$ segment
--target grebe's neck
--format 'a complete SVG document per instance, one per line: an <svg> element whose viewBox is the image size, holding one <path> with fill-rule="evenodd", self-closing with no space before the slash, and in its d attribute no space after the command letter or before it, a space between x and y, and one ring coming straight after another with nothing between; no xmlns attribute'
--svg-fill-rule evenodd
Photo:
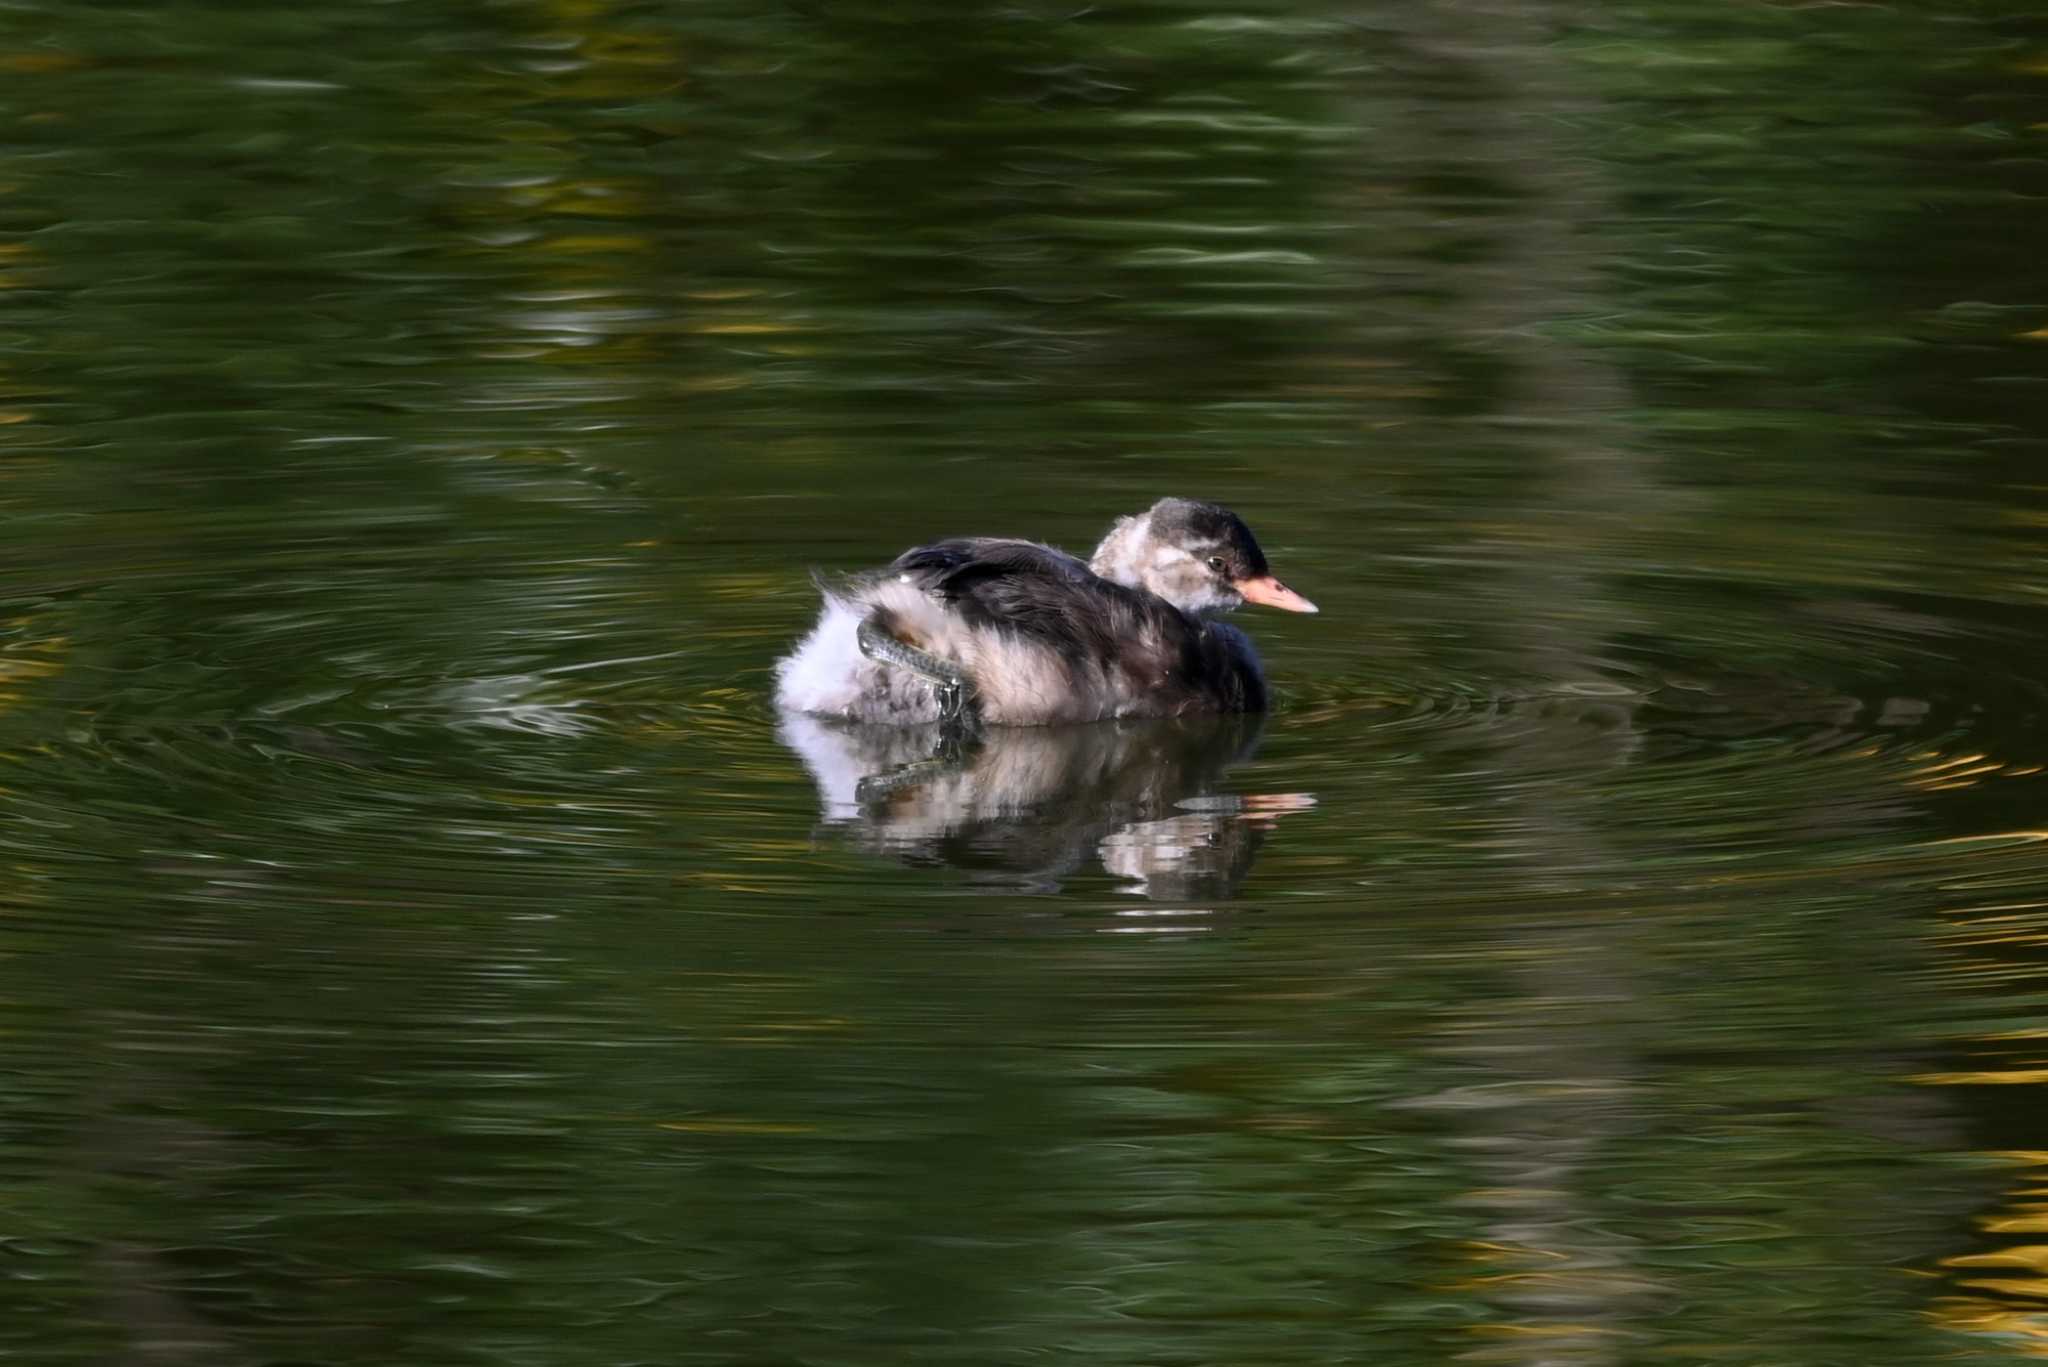
<svg viewBox="0 0 2048 1367"><path fill-rule="evenodd" d="M1146 588L1145 573L1153 547L1150 538L1150 513L1120 517L1095 550L1090 561L1091 570L1103 578L1130 588Z"/></svg>

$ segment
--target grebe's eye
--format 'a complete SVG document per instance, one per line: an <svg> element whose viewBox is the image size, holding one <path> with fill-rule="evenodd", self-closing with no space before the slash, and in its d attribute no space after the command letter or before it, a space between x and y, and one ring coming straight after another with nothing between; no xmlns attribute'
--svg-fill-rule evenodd
<svg viewBox="0 0 2048 1367"><path fill-rule="evenodd" d="M1220 572L1224 570L1225 566L1224 558L1220 556L1213 556L1208 559L1207 564L1212 571Z"/></svg>

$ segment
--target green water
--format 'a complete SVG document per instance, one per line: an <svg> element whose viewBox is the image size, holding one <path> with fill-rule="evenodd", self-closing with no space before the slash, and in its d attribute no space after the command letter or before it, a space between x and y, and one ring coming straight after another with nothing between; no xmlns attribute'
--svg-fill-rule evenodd
<svg viewBox="0 0 2048 1367"><path fill-rule="evenodd" d="M116 1364L1431 1364L2019 1362L2048 1352L2048 632L2048 254L2041 250L2048 35L2022 4L1413 3L466 3L20 5L0 20L0 1357ZM959 754L775 717L770 669L816 608L808 574L869 566L934 535L1007 531L1086 550L1110 520L1171 492L1231 503L1321 616L1245 612L1279 696L1265 721L1001 735Z"/></svg>

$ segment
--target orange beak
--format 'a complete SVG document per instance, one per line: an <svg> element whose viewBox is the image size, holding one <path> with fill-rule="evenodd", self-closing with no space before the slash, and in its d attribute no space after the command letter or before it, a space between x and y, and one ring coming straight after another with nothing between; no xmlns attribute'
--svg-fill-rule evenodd
<svg viewBox="0 0 2048 1367"><path fill-rule="evenodd" d="M1292 612L1307 613L1318 613L1317 606L1270 575L1236 581L1233 586L1246 601Z"/></svg>

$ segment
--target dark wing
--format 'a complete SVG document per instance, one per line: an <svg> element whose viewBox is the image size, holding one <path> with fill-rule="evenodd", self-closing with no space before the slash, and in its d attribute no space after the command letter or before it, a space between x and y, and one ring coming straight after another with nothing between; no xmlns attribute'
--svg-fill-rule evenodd
<svg viewBox="0 0 2048 1367"><path fill-rule="evenodd" d="M913 549L900 556L889 570L943 601L972 627L999 629L1042 644L1071 667L1121 670L1139 687L1180 694L1226 711L1261 710L1266 699L1255 661L1243 636L1228 627L1190 616L1154 594L1104 580L1074 556L1033 542L990 538L960 538Z"/></svg>
<svg viewBox="0 0 2048 1367"><path fill-rule="evenodd" d="M999 538L958 538L908 550L892 564L890 571L945 602L971 626L1004 630L1044 643L1068 661L1096 660L1113 654L1118 633L1127 629L1134 607L1151 598L1102 579L1076 557L1037 543Z"/></svg>
<svg viewBox="0 0 2048 1367"><path fill-rule="evenodd" d="M976 585L989 581L1007 579L1034 584L1056 593L1078 586L1104 583L1085 564L1071 555L1037 543L1002 538L955 538L906 551L890 567L891 572L908 577L922 589L953 602L971 595Z"/></svg>

